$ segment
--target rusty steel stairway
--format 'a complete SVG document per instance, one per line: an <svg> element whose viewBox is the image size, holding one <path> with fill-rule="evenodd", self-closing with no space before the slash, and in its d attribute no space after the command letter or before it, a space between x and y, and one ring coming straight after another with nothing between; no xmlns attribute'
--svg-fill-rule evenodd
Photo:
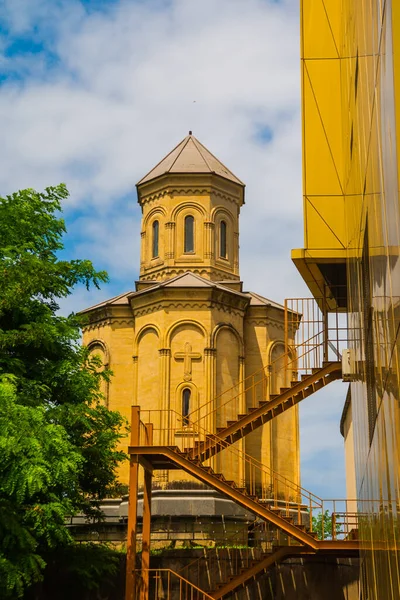
<svg viewBox="0 0 400 600"><path fill-rule="evenodd" d="M240 488L233 480L227 480L222 473L217 473L209 466L204 466L199 458L191 456L189 452L181 451L178 447L138 446L131 446L128 453L140 462L144 459L145 463L155 470L176 469L181 469L198 480L229 498L235 503L252 512L262 519L266 520L299 542L317 550L318 544L316 534L307 532L304 525L295 525L290 517L280 516L279 511L272 510L267 506L259 501L257 497L248 493L245 488Z"/></svg>
<svg viewBox="0 0 400 600"><path fill-rule="evenodd" d="M331 382L341 378L341 363L334 361L327 361L319 368L313 368L311 373L302 376L300 381L293 381L290 388L281 388L279 394L270 395L269 400L258 401L259 406L250 408L247 414L239 414L237 421L228 421L225 427L217 429L217 434L206 434L203 441L195 443L194 447L181 450L176 446L152 446L152 435L145 443L149 445L130 445L129 453L134 463L142 465L148 474L155 470L182 469L187 473L273 525L295 540L295 546L278 548L239 573L210 594L216 600L226 596L260 576L276 564L290 557L323 552L336 553L344 550L342 541L338 540L326 542L318 540L315 532L307 531L305 525L293 522L292 518L265 504L256 496L248 493L244 487L240 487L232 480L227 480L222 473L216 473L211 467L202 464L222 450L226 450L234 443L327 385ZM358 541L345 542L346 556L358 551L359 545Z"/></svg>
<svg viewBox="0 0 400 600"><path fill-rule="evenodd" d="M215 399L196 409L197 417L192 414L179 419L179 426L169 435L162 436L153 443L153 425L150 418L146 424L140 420L140 407L132 407L137 411L132 413L131 444L129 448L130 462L130 472L126 600L132 600L135 587L132 577L135 569L138 473L139 464L144 468L142 555L143 590L149 589L151 512L151 486L153 470L182 470L284 533L294 545L280 546L220 584L219 588L205 595L216 600L223 598L264 573L274 565L290 557L305 554L329 553L350 555L359 552L359 541L350 538L325 540L321 538L299 519L296 523L290 514L266 503L266 496L260 497L246 486L242 487L234 481L226 479L223 473L217 473L212 466L203 464L221 451L228 452L233 444L332 382L341 378L342 372L339 352L335 351L335 360L328 360L329 330L324 320L322 330L303 341L304 351L302 355L298 351L302 344L287 350L283 372L288 374L291 370L296 379L298 371L303 372L299 381L292 381L289 387L280 387L279 393L269 393L266 366L260 372L260 386L262 393L252 395L258 400L252 404L246 401L246 388L233 396L227 391L227 402L218 405ZM298 312L292 312L295 318L292 324L285 324L285 339L290 328L296 331L302 315ZM187 429L187 440L191 443L176 447L175 434L183 441ZM323 359L318 358L314 364L310 364L310 356L319 355L321 347ZM140 600L148 600L148 593L140 591ZM313 520L310 509L309 524ZM238 417L231 420L230 415Z"/></svg>
<svg viewBox="0 0 400 600"><path fill-rule="evenodd" d="M246 414L239 414L237 421L228 421L225 427L217 427L216 435L208 434L205 441L197 442L191 452L192 456L204 461L213 456L223 448L222 441L229 445L237 441L297 404L331 382L341 378L342 372L341 362L324 362L322 368L313 368L311 374L303 375L300 381L293 381L290 388L281 388L279 394L270 395L269 400L258 401L259 407L250 408Z"/></svg>
<svg viewBox="0 0 400 600"><path fill-rule="evenodd" d="M277 546L270 553L266 553L259 561L254 560L250 566L246 568L242 568L237 575L229 577L226 582L218 584L216 589L209 593L212 598L219 600L230 595L239 589L244 587L253 581L267 573L274 566L288 559L292 558L308 556L330 556L346 558L354 558L359 556L359 548L358 543L352 545L342 544L341 546L329 542L321 544L319 548L313 549L305 545Z"/></svg>
<svg viewBox="0 0 400 600"><path fill-rule="evenodd" d="M226 479L222 473L217 473L209 466L203 465L199 458L191 455L189 451L183 451L176 447L154 446L130 446L129 453L134 462L142 464L148 471L162 469L182 469L187 473L249 511L268 522L294 540L294 545L277 547L270 553L264 555L261 560L255 561L248 567L244 568L237 574L232 576L215 590L208 594L216 600L221 599L265 573L276 564L290 557L319 554L351 557L357 555L359 548L359 540L320 540L315 532L307 530L306 525L299 523L295 523L292 517L283 514L284 510L267 504L237 485L234 481Z"/></svg>

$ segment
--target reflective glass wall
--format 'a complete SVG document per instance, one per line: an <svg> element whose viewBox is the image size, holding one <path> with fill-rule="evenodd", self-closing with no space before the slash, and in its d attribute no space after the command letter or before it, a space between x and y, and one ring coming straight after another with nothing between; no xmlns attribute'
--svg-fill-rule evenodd
<svg viewBox="0 0 400 600"><path fill-rule="evenodd" d="M317 266L325 261L345 261L347 282L347 310L349 314L349 346L353 349L354 373L351 392L357 489L359 503L359 534L365 545L362 555L363 599L400 598L400 341L400 207L399 203L400 49L400 0L302 0L304 214L305 222L305 248L302 254ZM316 268L310 288L318 282L318 272Z"/></svg>

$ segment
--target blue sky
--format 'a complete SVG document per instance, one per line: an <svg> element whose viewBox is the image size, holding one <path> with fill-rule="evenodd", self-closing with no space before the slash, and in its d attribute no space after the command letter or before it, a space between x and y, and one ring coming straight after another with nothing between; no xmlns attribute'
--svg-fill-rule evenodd
<svg viewBox="0 0 400 600"><path fill-rule="evenodd" d="M108 270L111 283L98 292L79 289L61 306L64 312L78 310L110 296L134 288L139 262L140 209L136 201L135 183L190 131L246 183L246 202L241 215L240 269L244 287L281 302L286 297L301 297L309 294L290 259L290 249L303 246L298 0L82 0L4 0L0 4L0 87L1 156L0 191L2 195L26 187L41 188L64 181L72 194L63 211L67 223L66 256L91 258L97 268ZM302 484L318 494L330 498L345 496L343 446L338 425L347 387L339 383L306 400L301 407L302 461Z"/></svg>

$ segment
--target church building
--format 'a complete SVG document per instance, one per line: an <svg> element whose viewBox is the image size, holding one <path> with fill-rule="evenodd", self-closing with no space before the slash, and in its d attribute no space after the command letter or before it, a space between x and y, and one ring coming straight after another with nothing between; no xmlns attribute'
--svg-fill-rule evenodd
<svg viewBox="0 0 400 600"><path fill-rule="evenodd" d="M239 213L245 201L245 185L190 133L137 184L138 201L142 211L140 275L135 288L81 312L87 316L83 341L113 373L111 381L103 390L106 404L111 409L119 411L129 419L131 406L140 406L142 421L154 423L154 444L183 447L203 431L214 434L229 421L246 412L255 400L264 400L297 377L292 363L285 371L284 307L254 292L245 291L239 275ZM250 476L246 456L262 463L271 475L275 472L299 486L300 481L298 407L295 406L236 443L237 456L223 471L242 486ZM166 471L153 474L160 488L184 482L190 487L190 477L183 472ZM120 470L121 483L128 483L128 462ZM222 454L214 460L223 460Z"/></svg>

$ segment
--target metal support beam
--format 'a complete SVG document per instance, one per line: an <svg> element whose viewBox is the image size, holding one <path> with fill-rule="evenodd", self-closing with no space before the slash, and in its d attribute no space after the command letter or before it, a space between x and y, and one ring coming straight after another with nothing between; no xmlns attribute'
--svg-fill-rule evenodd
<svg viewBox="0 0 400 600"><path fill-rule="evenodd" d="M143 504L143 516L142 539L142 561L141 565L142 573L142 579L141 600L149 600L149 580L150 558L151 532L151 504L153 468L150 469L144 468L144 481ZM147 445L151 446L153 442L153 426L151 423L145 425L146 429L146 439Z"/></svg>
<svg viewBox="0 0 400 600"><path fill-rule="evenodd" d="M125 600L135 600L136 595L135 590L136 583L135 579L136 557L136 542L137 520L137 504L138 482L138 474L139 464L133 455L130 456L129 481L128 520L127 539L126 583L125 588ZM131 431L130 442L132 446L135 440L138 445L140 442L139 430L140 426L140 406L131 406Z"/></svg>
<svg viewBox="0 0 400 600"><path fill-rule="evenodd" d="M323 310L322 312L323 314L323 361L328 363L329 357L329 319L327 299L327 289L325 285L324 287Z"/></svg>

